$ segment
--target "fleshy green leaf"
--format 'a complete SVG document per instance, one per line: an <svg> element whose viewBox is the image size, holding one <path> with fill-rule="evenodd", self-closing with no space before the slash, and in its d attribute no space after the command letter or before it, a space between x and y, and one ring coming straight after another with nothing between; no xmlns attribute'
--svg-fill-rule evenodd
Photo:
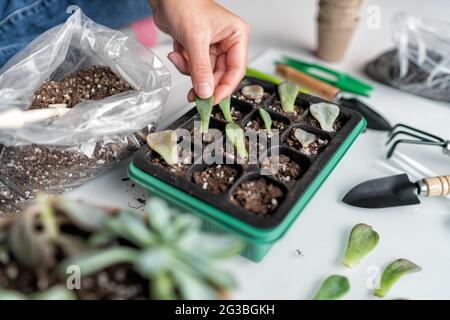
<svg viewBox="0 0 450 320"><path fill-rule="evenodd" d="M373 230L371 226L362 223L354 226L351 231L345 255L342 263L346 266L351 268L357 264L369 253L374 249L377 244L379 240L379 236L377 232Z"/></svg>
<svg viewBox="0 0 450 320"><path fill-rule="evenodd" d="M77 300L77 298L73 291L69 290L63 286L59 285L51 288L43 292L42 292L32 295L32 299L35 300Z"/></svg>
<svg viewBox="0 0 450 320"><path fill-rule="evenodd" d="M104 220L110 217L110 216L106 211L98 207L84 203L80 201L76 201L62 198L58 198L55 202L55 206L75 225L79 228L86 231L93 232L100 230L104 225Z"/></svg>
<svg viewBox="0 0 450 320"><path fill-rule="evenodd" d="M317 138L316 135L313 134L299 128L296 128L294 132L294 137L299 141L303 148L307 148L311 143L315 142L316 138Z"/></svg>
<svg viewBox="0 0 450 320"><path fill-rule="evenodd" d="M151 149L158 153L165 161L168 165L174 165L178 163L177 135L175 131L167 130L163 131L151 133L147 136L147 142Z"/></svg>
<svg viewBox="0 0 450 320"><path fill-rule="evenodd" d="M399 278L408 273L421 271L421 267L406 259L398 259L393 262L386 267L383 272L381 278L380 288L374 290L374 295L381 297L384 297L393 285Z"/></svg>
<svg viewBox="0 0 450 320"><path fill-rule="evenodd" d="M201 133L205 133L208 131L209 127L210 118L212 110L214 103L214 96L209 97L211 98L206 99L202 99L198 97L196 97L196 104L198 112L200 116L201 123L199 132Z"/></svg>
<svg viewBox="0 0 450 320"><path fill-rule="evenodd" d="M39 206L40 212L39 217L45 230L45 232L51 241L57 241L59 234L59 228L56 221L54 209L53 208L48 197L44 195L40 194L36 197L36 199Z"/></svg>
<svg viewBox="0 0 450 320"><path fill-rule="evenodd" d="M23 294L20 292L12 290L5 290L0 288L0 300L10 300L8 301L17 300L28 300L28 297Z"/></svg>
<svg viewBox="0 0 450 320"><path fill-rule="evenodd" d="M346 277L338 275L331 275L324 281L314 299L315 300L335 300L339 299L347 293L350 289L350 285L349 281Z"/></svg>
<svg viewBox="0 0 450 320"><path fill-rule="evenodd" d="M322 129L329 132L334 131L333 125L338 116L339 116L340 110L338 106L334 104L322 102L322 103L313 104L309 107L312 116L318 121Z"/></svg>
<svg viewBox="0 0 450 320"><path fill-rule="evenodd" d="M259 108L259 113L264 123L264 124L269 136L272 136L272 120L270 114L265 110L261 108Z"/></svg>
<svg viewBox="0 0 450 320"><path fill-rule="evenodd" d="M234 122L231 112L231 97L227 97L219 103L219 105L221 109L224 116L225 121L228 122Z"/></svg>
<svg viewBox="0 0 450 320"><path fill-rule="evenodd" d="M281 105L284 112L289 113L291 113L295 111L295 101L298 94L300 88L297 84L290 82L285 81L287 82L280 83L278 87L278 91L280 98Z"/></svg>
<svg viewBox="0 0 450 320"><path fill-rule="evenodd" d="M162 272L157 274L152 277L151 285L151 289L152 297L159 300L177 300L177 295L175 291L175 285L174 281L168 272Z"/></svg>
<svg viewBox="0 0 450 320"><path fill-rule="evenodd" d="M226 135L228 139L235 148L239 156L244 159L247 159L248 155L245 145L244 131L243 130L240 126L234 123L227 123L225 131L226 131Z"/></svg>
<svg viewBox="0 0 450 320"><path fill-rule="evenodd" d="M78 266L80 268L82 276L87 276L117 264L125 263L132 264L138 258L138 250L127 247L113 247L102 250L97 250L87 253L65 260L58 268L58 272L62 277L66 276L66 271L69 266L74 265Z"/></svg>
<svg viewBox="0 0 450 320"><path fill-rule="evenodd" d="M26 212L16 220L15 220L10 229L8 237L8 246L16 259L22 264L32 269L39 269L51 265L54 261L52 253L52 248L42 235L34 227L36 216L38 216L40 212Z"/></svg>

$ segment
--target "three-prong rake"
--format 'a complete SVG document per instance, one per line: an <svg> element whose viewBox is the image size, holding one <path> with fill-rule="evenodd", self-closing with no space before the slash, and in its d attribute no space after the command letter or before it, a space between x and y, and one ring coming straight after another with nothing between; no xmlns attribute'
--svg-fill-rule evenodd
<svg viewBox="0 0 450 320"><path fill-rule="evenodd" d="M387 158L390 158L393 154L398 145L402 143L408 144L412 144L433 146L437 146L442 148L444 154L450 156L450 140L446 140L442 138L427 132L415 128L404 124L397 124L390 130L389 134L389 138L386 144L389 145L392 141L392 144L387 153ZM405 135L409 138L402 138L394 140L396 138L401 135Z"/></svg>

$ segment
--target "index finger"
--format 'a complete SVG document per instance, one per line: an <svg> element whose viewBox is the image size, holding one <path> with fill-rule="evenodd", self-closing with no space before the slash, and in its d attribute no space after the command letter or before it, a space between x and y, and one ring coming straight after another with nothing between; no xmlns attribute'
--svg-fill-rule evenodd
<svg viewBox="0 0 450 320"><path fill-rule="evenodd" d="M244 34L235 43L231 45L226 53L226 70L218 86L216 86L215 93L215 98L219 101L231 95L234 90L242 79L245 74L247 59L248 41L248 37Z"/></svg>

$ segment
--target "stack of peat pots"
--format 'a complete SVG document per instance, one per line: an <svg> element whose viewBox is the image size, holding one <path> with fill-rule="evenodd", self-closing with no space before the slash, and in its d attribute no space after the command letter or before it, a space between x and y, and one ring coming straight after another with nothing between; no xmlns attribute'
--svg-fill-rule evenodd
<svg viewBox="0 0 450 320"><path fill-rule="evenodd" d="M359 21L358 13L362 3L362 0L341 0L337 1L333 0L319 0L319 13L317 18L318 28L318 48L317 53L318 57L326 61L333 62L340 61L343 57L351 40L354 31Z"/></svg>

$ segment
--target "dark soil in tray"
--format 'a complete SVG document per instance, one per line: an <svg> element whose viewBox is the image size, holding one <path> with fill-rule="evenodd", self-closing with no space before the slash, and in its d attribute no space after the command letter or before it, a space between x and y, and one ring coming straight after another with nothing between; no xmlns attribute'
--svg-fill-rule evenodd
<svg viewBox="0 0 450 320"><path fill-rule="evenodd" d="M197 171L193 173L192 180L194 183L202 187L202 189L207 190L214 194L218 194L226 192L232 185L236 180L239 177L240 173L235 167L228 165L223 165L219 164L208 167L201 171Z"/></svg>
<svg viewBox="0 0 450 320"><path fill-rule="evenodd" d="M255 119L251 119L245 126L245 130L249 130L250 129L255 131L259 131L261 129L266 129L264 123L260 117L256 117ZM289 123L277 120L272 120L272 129L276 129L279 130L279 134L281 134L289 125Z"/></svg>
<svg viewBox="0 0 450 320"><path fill-rule="evenodd" d="M321 129L320 123L308 112L306 116L305 117L305 121L312 126L317 128L320 129ZM345 124L345 119L340 115L339 115L333 124L333 128L336 132L337 131L342 128Z"/></svg>
<svg viewBox="0 0 450 320"><path fill-rule="evenodd" d="M266 169L271 171L275 178L280 181L288 184L293 183L300 178L304 171L298 163L292 160L289 156L281 154L278 158L278 165L276 168L272 168L271 162L268 159L262 163L262 168Z"/></svg>
<svg viewBox="0 0 450 320"><path fill-rule="evenodd" d="M181 160L175 165L171 165L167 164L163 158L158 154L156 152L152 152L151 154L150 161L152 164L162 168L177 176L182 176L186 173L190 166L193 162L194 154L192 153L186 155L180 155Z"/></svg>
<svg viewBox="0 0 450 320"><path fill-rule="evenodd" d="M242 120L246 115L246 113L241 110L238 110L236 107L232 106L231 105L230 109L232 117L235 122L238 122ZM215 119L226 122L224 117L223 114L220 109L219 110L214 112L212 115Z"/></svg>
<svg viewBox="0 0 450 320"><path fill-rule="evenodd" d="M316 140L312 143L306 148L303 147L299 141L295 138L294 134L294 130L291 131L286 139L285 143L286 143L288 147L292 148L307 156L316 155L323 151L330 142L328 139L325 139L319 136L316 136Z"/></svg>
<svg viewBox="0 0 450 320"><path fill-rule="evenodd" d="M259 215L268 215L274 212L278 207L285 195L282 189L263 178L257 178L252 180L245 182L238 186L231 197L231 201L252 213Z"/></svg>
<svg viewBox="0 0 450 320"><path fill-rule="evenodd" d="M270 94L266 92L265 91L261 99L255 100L245 96L240 92L238 92L233 96L237 99L251 104L254 106L261 106L264 101L270 97Z"/></svg>
<svg viewBox="0 0 450 320"><path fill-rule="evenodd" d="M288 113L284 112L281 106L281 102L279 100L275 100L275 101L268 105L267 107L268 109L279 113L290 117L295 121L297 122L301 121L307 109L308 108L302 107L304 106L295 105L295 107L294 112L290 113Z"/></svg>

